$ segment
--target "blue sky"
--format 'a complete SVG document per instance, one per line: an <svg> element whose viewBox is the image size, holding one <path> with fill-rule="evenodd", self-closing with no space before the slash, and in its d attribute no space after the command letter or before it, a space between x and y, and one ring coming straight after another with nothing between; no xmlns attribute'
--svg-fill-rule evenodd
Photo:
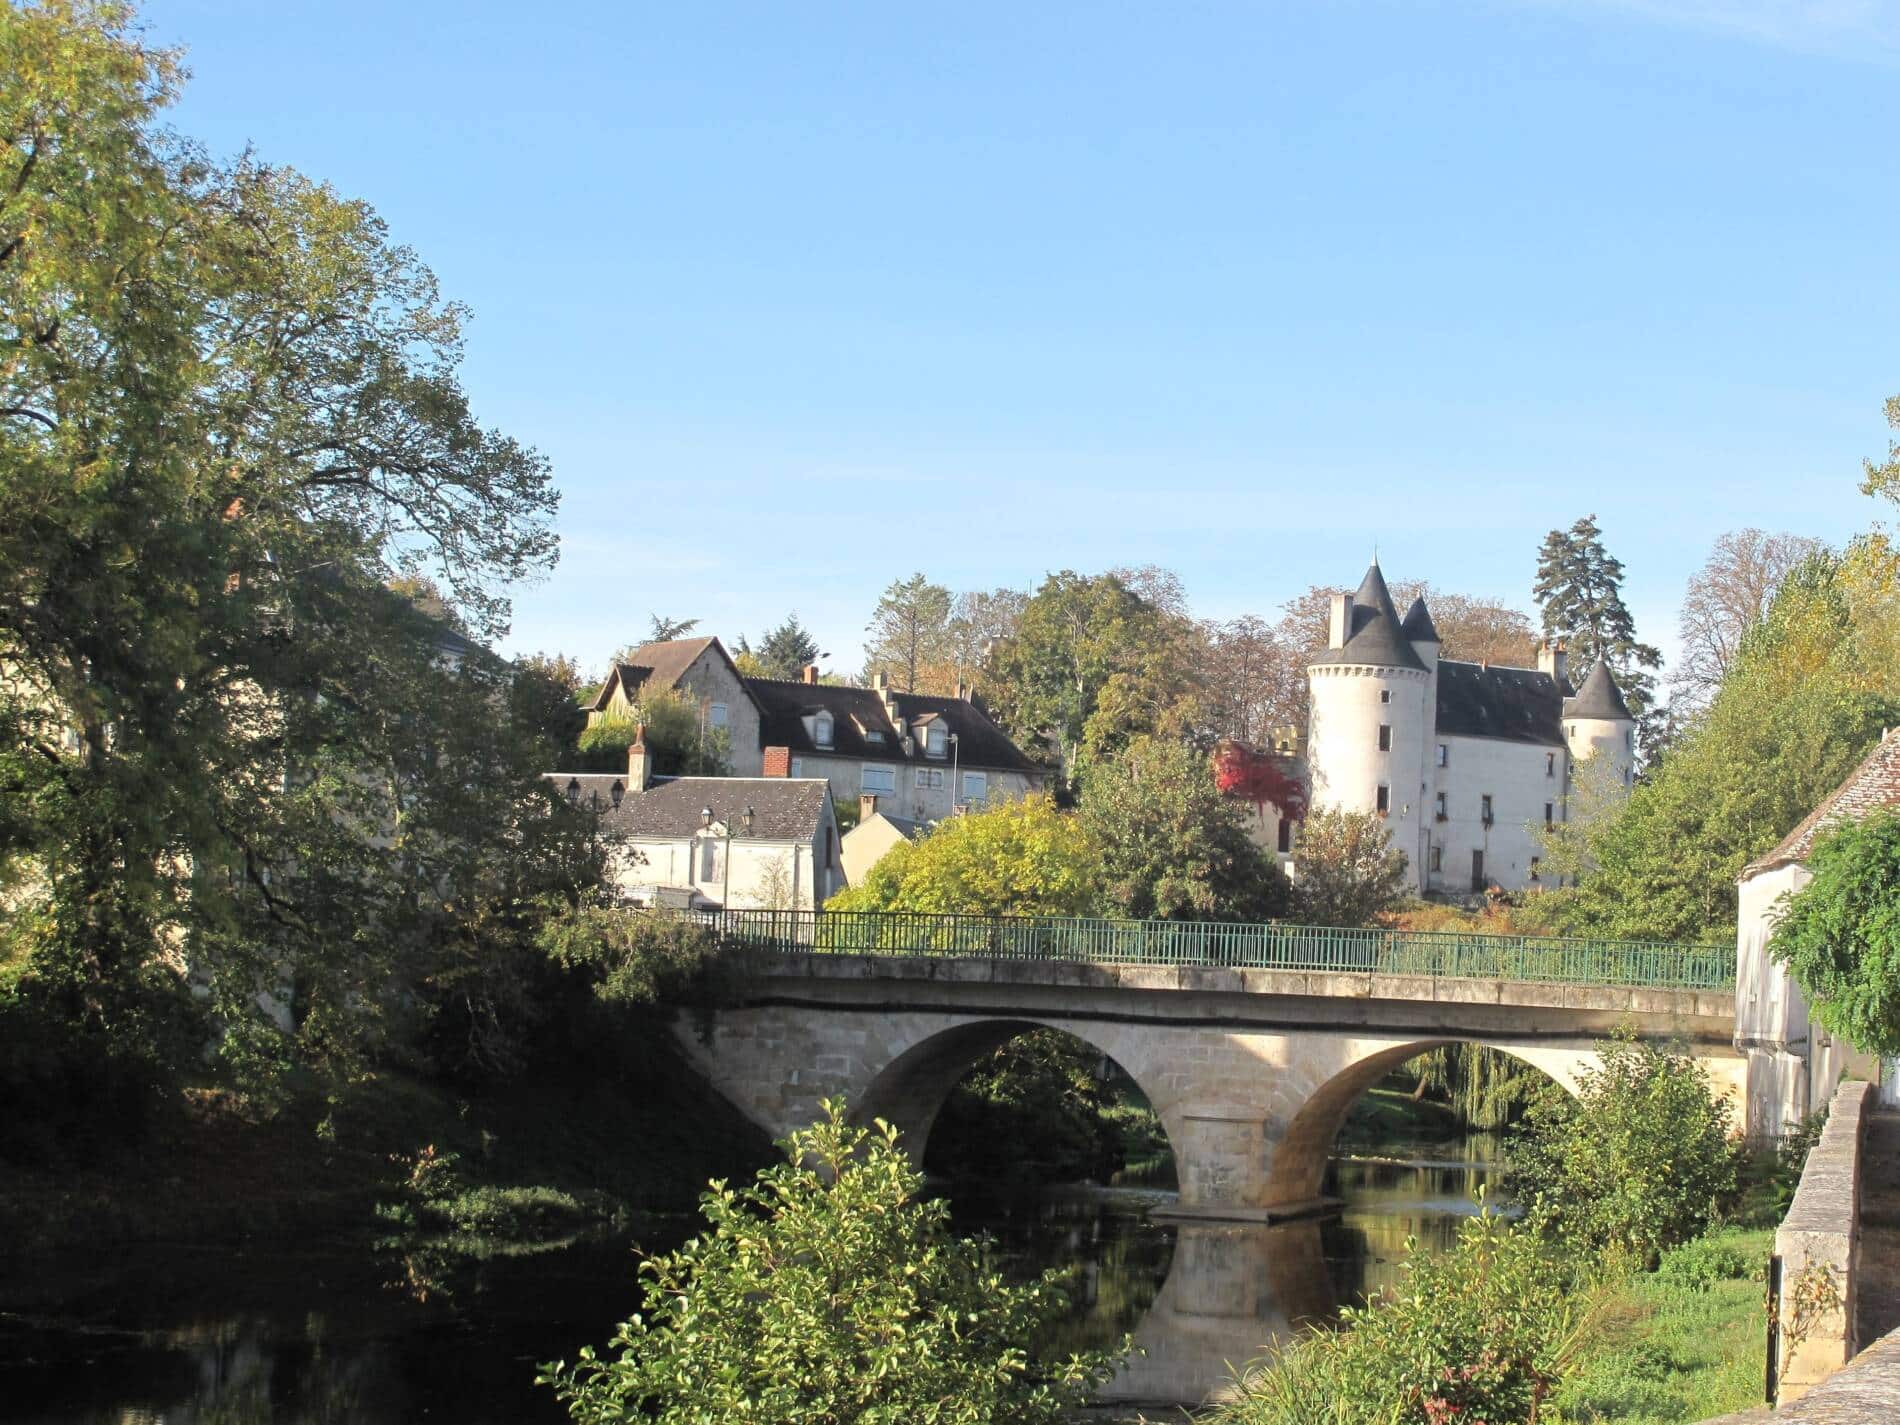
<svg viewBox="0 0 1900 1425"><path fill-rule="evenodd" d="M918 568L954 587L1030 586L1050 570L1156 562L1178 570L1201 614L1265 613L1314 582L1355 583L1376 540L1388 573L1527 605L1536 547L1548 528L1597 513L1645 636L1669 646L1683 585L1721 531L1750 524L1842 540L1885 514L1855 488L1860 458L1885 450L1882 400L1899 389L1900 5L1836 0L1353 0L1223 5L517 5L156 0L144 12L153 39L186 44L193 77L176 122L221 151L246 143L369 201L475 313L464 376L481 417L548 453L565 494L560 569L517 595L513 649L561 649L596 664L663 610L734 641L796 610L846 671L881 586Z"/></svg>

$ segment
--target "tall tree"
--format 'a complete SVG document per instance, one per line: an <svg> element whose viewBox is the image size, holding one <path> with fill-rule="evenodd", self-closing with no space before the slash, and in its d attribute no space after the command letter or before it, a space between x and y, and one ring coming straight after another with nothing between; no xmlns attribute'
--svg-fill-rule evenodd
<svg viewBox="0 0 1900 1425"><path fill-rule="evenodd" d="M650 617L649 642L664 642L683 638L698 626L699 619L677 619L653 613Z"/></svg>
<svg viewBox="0 0 1900 1425"><path fill-rule="evenodd" d="M475 421L457 379L463 313L365 205L249 156L222 166L160 124L180 77L175 55L144 46L127 7L66 3L0 9L0 508L0 855L30 867L30 976L73 1033L134 1042L147 1032L151 998L183 993L172 966L185 957L227 1023L227 1054L270 1037L257 995L296 985L296 1039L314 1057L341 1055L374 1034L389 957L442 941L475 903L459 893L498 867L547 801L505 715L506 668L390 591L390 581L426 574L449 610L478 638L505 627L507 582L553 564L555 495L544 459ZM467 757L450 777L436 756Z"/></svg>
<svg viewBox="0 0 1900 1425"><path fill-rule="evenodd" d="M1014 635L1019 625L1028 596L1023 590L998 587L988 591L964 591L955 596L949 623L950 651L955 664L951 683L968 681L983 664L991 649Z"/></svg>
<svg viewBox="0 0 1900 1425"><path fill-rule="evenodd" d="M1621 596L1624 566L1606 551L1594 514L1578 520L1568 531L1551 530L1541 545L1533 594L1540 610L1544 634L1566 639L1572 663L1582 670L1606 660L1633 712L1640 716L1653 704L1654 670L1662 665L1658 649L1637 641L1634 620Z"/></svg>
<svg viewBox="0 0 1900 1425"><path fill-rule="evenodd" d="M920 571L907 579L894 580L883 592L867 627L867 672L883 672L899 691L920 691L920 675L932 664L942 663L950 644L951 595L946 587L931 583Z"/></svg>
<svg viewBox="0 0 1900 1425"><path fill-rule="evenodd" d="M752 647L742 635L734 658L748 656L757 662L757 676L778 679L795 679L801 675L802 670L821 656L817 643L800 623L794 611L779 625L763 634L757 647Z"/></svg>
<svg viewBox="0 0 1900 1425"><path fill-rule="evenodd" d="M1682 652L1675 679L1677 695L1691 707L1704 706L1713 696L1735 661L1745 635L1764 620L1777 588L1793 569L1826 547L1821 540L1785 533L1769 534L1752 527L1723 534L1716 541L1708 560L1689 582L1678 622Z"/></svg>

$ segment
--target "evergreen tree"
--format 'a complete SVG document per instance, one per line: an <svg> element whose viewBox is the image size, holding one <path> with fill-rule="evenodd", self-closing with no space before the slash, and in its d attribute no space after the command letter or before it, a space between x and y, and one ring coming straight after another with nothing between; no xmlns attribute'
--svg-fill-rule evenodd
<svg viewBox="0 0 1900 1425"><path fill-rule="evenodd" d="M744 637L740 638L735 657L746 656L754 660L759 671L756 676L778 679L795 679L801 676L802 670L821 656L816 642L801 624L795 612L788 615L784 622L763 634L757 647L752 647Z"/></svg>
<svg viewBox="0 0 1900 1425"><path fill-rule="evenodd" d="M1578 520L1568 531L1550 530L1541 546L1533 595L1540 609L1544 634L1564 638L1569 645L1571 665L1581 672L1606 660L1632 711L1640 716L1652 706L1654 680L1649 671L1661 666L1661 653L1654 647L1637 641L1633 617L1620 596L1625 566L1606 552L1594 514Z"/></svg>

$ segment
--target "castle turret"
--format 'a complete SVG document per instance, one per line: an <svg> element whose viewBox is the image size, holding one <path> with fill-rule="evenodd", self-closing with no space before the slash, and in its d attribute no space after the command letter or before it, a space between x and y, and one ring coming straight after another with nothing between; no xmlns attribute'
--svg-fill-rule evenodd
<svg viewBox="0 0 1900 1425"><path fill-rule="evenodd" d="M1581 765L1593 757L1607 758L1618 782L1627 787L1633 780L1635 761L1635 721L1606 663L1599 659L1574 696L1566 697L1563 703L1563 731L1573 766Z"/></svg>
<svg viewBox="0 0 1900 1425"><path fill-rule="evenodd" d="M1387 819L1393 845L1407 856L1410 885L1421 886L1427 825L1426 755L1434 724L1433 675L1439 642L1421 602L1413 607L1424 647L1415 646L1404 630L1376 560L1356 593L1336 598L1329 632L1335 642L1308 666L1312 716L1308 743L1315 805L1378 813Z"/></svg>

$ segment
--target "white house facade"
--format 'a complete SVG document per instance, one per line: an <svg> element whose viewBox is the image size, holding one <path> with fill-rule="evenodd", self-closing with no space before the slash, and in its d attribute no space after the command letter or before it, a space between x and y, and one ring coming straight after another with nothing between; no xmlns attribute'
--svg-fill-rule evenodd
<svg viewBox="0 0 1900 1425"><path fill-rule="evenodd" d="M1380 814L1389 822L1393 845L1406 855L1411 890L1454 897L1541 888L1555 883L1542 869L1537 831L1545 824L1570 820L1577 768L1595 757L1594 772L1625 788L1633 778L1636 724L1607 667L1600 664L1573 690L1561 644L1543 644L1534 669L1440 659L1440 639L1422 599L1400 619L1376 561L1355 594L1336 594L1330 611L1328 646L1309 667L1311 720L1306 749L1313 805Z"/></svg>

